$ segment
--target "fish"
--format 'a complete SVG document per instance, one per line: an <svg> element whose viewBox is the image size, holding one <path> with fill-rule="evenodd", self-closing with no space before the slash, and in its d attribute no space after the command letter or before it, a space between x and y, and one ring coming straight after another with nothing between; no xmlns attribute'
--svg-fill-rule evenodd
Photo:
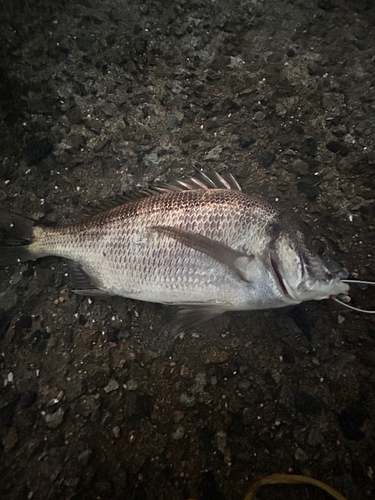
<svg viewBox="0 0 375 500"><path fill-rule="evenodd" d="M228 311L259 310L295 305L305 301L325 299L347 293L349 285L343 281L348 275L347 270L328 256L317 251L304 233L285 215L259 196L245 193L231 174L205 173L197 171L193 177L164 184L159 184L129 196L116 205L73 224L50 227L35 224L24 217L0 214L0 267L52 255L69 260L72 285L75 293L89 296L100 295L115 295L137 300L179 306L172 325L175 332L181 332Z"/></svg>

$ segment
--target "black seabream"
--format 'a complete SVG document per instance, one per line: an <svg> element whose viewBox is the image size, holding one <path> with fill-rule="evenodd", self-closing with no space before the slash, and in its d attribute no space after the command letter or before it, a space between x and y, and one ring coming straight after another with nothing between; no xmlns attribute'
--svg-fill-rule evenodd
<svg viewBox="0 0 375 500"><path fill-rule="evenodd" d="M312 249L303 233L260 197L245 194L231 175L205 174L197 172L196 176L186 180L160 185L148 190L118 206L107 210L77 224L55 227L35 226L25 218L2 215L1 228L0 265L7 265L21 261L33 260L52 255L70 259L74 292L87 295L108 294L146 301L177 305L176 332L228 311L276 308L295 304L309 300L320 300L348 292L349 285L343 281L347 276L346 270L328 257L319 255Z"/></svg>

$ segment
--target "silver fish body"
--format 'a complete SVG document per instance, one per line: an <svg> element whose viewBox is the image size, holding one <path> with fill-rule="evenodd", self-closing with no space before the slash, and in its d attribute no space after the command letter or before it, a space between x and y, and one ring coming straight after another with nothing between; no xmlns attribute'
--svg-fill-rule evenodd
<svg viewBox="0 0 375 500"><path fill-rule="evenodd" d="M217 174L195 178L159 188L156 192L148 191L145 197L133 200L99 214L82 223L54 228L33 227L28 246L13 246L0 256L0 263L10 263L9 254L22 260L35 259L49 255L64 257L72 262L73 283L77 293L92 294L105 293L146 301L180 305L179 327L187 327L226 311L274 308L299 303L306 300L319 300L348 291L348 285L341 280L348 274L337 264L317 254L309 247L303 234L288 223L277 210L261 199L244 194L232 176L226 180Z"/></svg>

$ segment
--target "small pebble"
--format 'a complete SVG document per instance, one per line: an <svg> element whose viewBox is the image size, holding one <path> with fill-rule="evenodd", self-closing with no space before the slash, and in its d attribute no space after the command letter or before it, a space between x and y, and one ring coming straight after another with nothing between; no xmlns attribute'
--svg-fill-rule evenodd
<svg viewBox="0 0 375 500"><path fill-rule="evenodd" d="M92 453L93 452L89 449L87 449L78 456L78 462L82 465L84 466L87 465L89 459Z"/></svg>
<svg viewBox="0 0 375 500"><path fill-rule="evenodd" d="M104 387L104 391L107 393L117 390L119 387L119 383L114 379L110 379L107 385Z"/></svg>
<svg viewBox="0 0 375 500"><path fill-rule="evenodd" d="M239 389L243 391L247 391L249 388L251 384L251 382L250 381L245 379L246 380L243 380L239 381L238 386Z"/></svg>
<svg viewBox="0 0 375 500"><path fill-rule="evenodd" d="M216 435L216 440L218 449L225 455L226 450L227 446L227 435L226 433L222 431L218 431Z"/></svg>
<svg viewBox="0 0 375 500"><path fill-rule="evenodd" d="M265 113L261 111L257 111L254 115L253 120L255 121L259 121L257 122L264 120L265 116L266 118L266 113Z"/></svg>
<svg viewBox="0 0 375 500"><path fill-rule="evenodd" d="M298 462L303 462L307 461L309 457L308 456L301 448L297 448L296 452L295 453L295 460Z"/></svg>
<svg viewBox="0 0 375 500"><path fill-rule="evenodd" d="M65 412L61 407L57 411L51 414L46 414L45 417L45 421L46 423L49 428L55 429L60 426L63 421L63 419Z"/></svg>
<svg viewBox="0 0 375 500"><path fill-rule="evenodd" d="M172 438L176 440L179 440L183 438L185 434L185 427L181 425L180 425L176 427L176 428L172 433Z"/></svg>
<svg viewBox="0 0 375 500"><path fill-rule="evenodd" d="M184 413L183 412L178 410L179 411L175 411L173 415L174 422L177 424L181 421L182 421L184 417Z"/></svg>
<svg viewBox="0 0 375 500"><path fill-rule="evenodd" d="M285 107L280 103L277 103L275 107L275 111L278 116L283 117L286 115L287 111Z"/></svg>
<svg viewBox="0 0 375 500"><path fill-rule="evenodd" d="M132 379L131 379L127 381L126 385L126 389L129 391L135 391L138 387L139 386L138 382Z"/></svg>
<svg viewBox="0 0 375 500"><path fill-rule="evenodd" d="M114 436L116 440L117 439L120 437L120 428L119 426L115 426L112 430L113 436Z"/></svg>
<svg viewBox="0 0 375 500"><path fill-rule="evenodd" d="M185 393L182 393L180 397L180 402L183 406L188 407L193 407L195 404L196 400L195 396L189 396Z"/></svg>
<svg viewBox="0 0 375 500"><path fill-rule="evenodd" d="M198 385L200 385L204 386L208 384L208 379L206 373L202 372L201 372L196 375L195 380Z"/></svg>
<svg viewBox="0 0 375 500"><path fill-rule="evenodd" d="M324 439L323 435L320 431L320 430L315 428L311 428L307 439L307 443L308 445L313 446L321 445L324 443Z"/></svg>
<svg viewBox="0 0 375 500"><path fill-rule="evenodd" d="M220 156L220 154L222 151L222 147L220 146L216 146L216 147L209 151L204 158L204 160L219 160Z"/></svg>
<svg viewBox="0 0 375 500"><path fill-rule="evenodd" d="M200 356L201 361L205 364L216 363L221 363L226 362L229 356L227 352L221 350L216 346L213 346L215 345L202 349Z"/></svg>

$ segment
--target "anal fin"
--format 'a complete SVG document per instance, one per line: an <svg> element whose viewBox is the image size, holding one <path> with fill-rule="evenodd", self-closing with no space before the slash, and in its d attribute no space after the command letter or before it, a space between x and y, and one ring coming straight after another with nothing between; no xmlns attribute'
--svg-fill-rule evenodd
<svg viewBox="0 0 375 500"><path fill-rule="evenodd" d="M107 293L99 288L97 283L95 283L95 280L88 275L79 265L74 262L70 261L69 263L70 269L70 277L72 285L72 291L77 294L82 295L86 295L90 296L95 295L106 295Z"/></svg>

